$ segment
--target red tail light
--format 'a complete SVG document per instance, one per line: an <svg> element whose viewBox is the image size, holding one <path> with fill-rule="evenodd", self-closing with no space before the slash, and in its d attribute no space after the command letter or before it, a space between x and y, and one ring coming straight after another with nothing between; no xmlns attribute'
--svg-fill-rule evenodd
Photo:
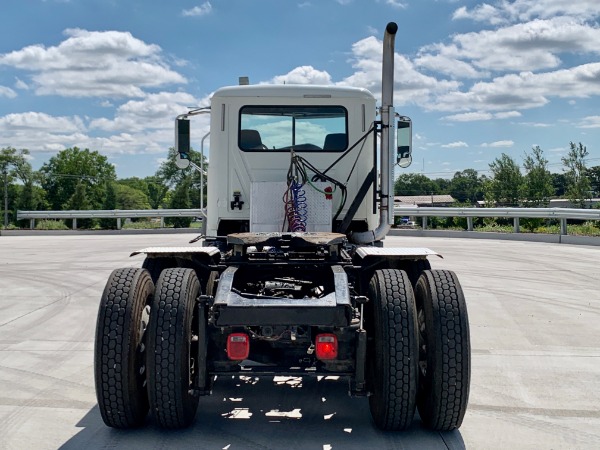
<svg viewBox="0 0 600 450"><path fill-rule="evenodd" d="M243 360L248 358L250 345L249 338L247 334L243 333L233 333L228 336L227 341L227 349L226 347L228 358L231 360Z"/></svg>
<svg viewBox="0 0 600 450"><path fill-rule="evenodd" d="M336 335L332 334L320 334L316 336L316 357L321 360L329 360L337 358L338 347L338 343Z"/></svg>

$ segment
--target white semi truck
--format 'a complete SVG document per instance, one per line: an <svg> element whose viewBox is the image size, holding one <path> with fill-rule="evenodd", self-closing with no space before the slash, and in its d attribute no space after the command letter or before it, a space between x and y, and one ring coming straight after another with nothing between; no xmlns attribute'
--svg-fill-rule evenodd
<svg viewBox="0 0 600 450"><path fill-rule="evenodd" d="M183 167L189 151L190 117L200 112L210 113L211 156L208 177L206 236L188 246L146 248L133 253L147 255L142 268L118 268L110 275L101 299L96 332L95 359L96 392L102 419L110 427L127 428L143 425L150 411L159 427L180 428L191 425L201 397L210 394L219 375L241 373L259 376L287 375L302 376L335 375L348 382L350 395L367 398L375 425L383 430L403 430L412 423L416 407L424 424L434 430L449 430L460 427L467 407L470 381L470 335L465 299L456 274L447 270L432 270L427 257L438 254L428 249L383 247L383 241L393 222L393 176L395 164L406 165L411 159L411 122L406 117L397 117L393 105L394 41L398 26L392 22L385 28L383 56L382 101L378 109L373 95L365 89L333 86L249 85L222 88L213 94L209 108L193 111L176 118L177 147Z"/></svg>

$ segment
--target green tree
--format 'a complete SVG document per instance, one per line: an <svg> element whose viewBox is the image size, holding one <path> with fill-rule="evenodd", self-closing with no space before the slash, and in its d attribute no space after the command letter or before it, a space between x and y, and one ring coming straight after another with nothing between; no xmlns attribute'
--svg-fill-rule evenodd
<svg viewBox="0 0 600 450"><path fill-rule="evenodd" d="M39 192L35 191L34 184L36 181L36 175L28 161L29 151L25 149L18 150L11 147L7 147L0 150L0 180L2 188L2 192L0 206L2 213L2 221L6 227L10 221L10 213L18 208L36 210L41 199ZM18 179L21 183L21 187L14 184ZM13 219L16 219L16 214L13 214Z"/></svg>
<svg viewBox="0 0 600 450"><path fill-rule="evenodd" d="M189 192L191 185L191 176L182 180L174 191L169 205L171 209L186 209L190 208L190 199ZM167 223L171 224L176 228L186 228L190 226L192 219L191 217L174 217L166 219Z"/></svg>
<svg viewBox="0 0 600 450"><path fill-rule="evenodd" d="M600 196L600 166L593 166L595 167L587 168L586 175L590 181L591 189L595 197Z"/></svg>
<svg viewBox="0 0 600 450"><path fill-rule="evenodd" d="M422 174L408 173L404 173L397 178L395 182L394 189L395 195L409 196L437 194L439 189L435 182L426 176Z"/></svg>
<svg viewBox="0 0 600 450"><path fill-rule="evenodd" d="M523 178L522 189L522 194L525 206L534 207L546 206L554 192L552 181L552 177L548 169L548 161L543 155L543 150L538 146L534 146L531 154L526 153L524 159L523 165L526 173Z"/></svg>
<svg viewBox="0 0 600 450"><path fill-rule="evenodd" d="M554 196L561 197L565 196L567 183L565 174L561 173L551 173L551 180L554 191Z"/></svg>
<svg viewBox="0 0 600 450"><path fill-rule="evenodd" d="M117 209L129 210L150 209L150 205L146 194L140 190L124 185L116 184L115 188L116 194L116 201Z"/></svg>
<svg viewBox="0 0 600 450"><path fill-rule="evenodd" d="M115 190L114 182L110 181L106 183L105 192L105 196L104 201L102 207L103 210L113 210L117 209L116 191ZM101 218L100 221L100 226L105 229L112 229L116 228L117 223L116 219L108 218Z"/></svg>
<svg viewBox="0 0 600 450"><path fill-rule="evenodd" d="M48 200L52 209L62 210L74 194L78 184L85 185L89 204L91 209L100 209L104 201L107 182L116 180L116 175L114 166L108 162L108 158L95 151L75 147L65 149L54 156L46 163L44 163L40 171L43 175L42 186L46 191Z"/></svg>
<svg viewBox="0 0 600 450"><path fill-rule="evenodd" d="M73 193L65 205L65 209L70 210L87 210L92 209L91 204L88 197L87 189L87 185L84 181L79 181L76 185ZM93 219L78 219L77 222L78 227L83 228L91 228L93 225Z"/></svg>
<svg viewBox="0 0 600 450"><path fill-rule="evenodd" d="M148 192L148 200L152 209L157 209L161 207L168 191L168 186L162 182L160 178L156 176L150 176L143 179L146 183Z"/></svg>
<svg viewBox="0 0 600 450"><path fill-rule="evenodd" d="M485 183L484 188L486 203L497 206L501 205L515 207L519 205L520 197L520 187L522 184L522 177L520 168L513 158L503 153L501 157L494 160L489 166L493 176L489 181Z"/></svg>
<svg viewBox="0 0 600 450"><path fill-rule="evenodd" d="M479 200L483 199L483 188L482 179L478 176L478 172L473 169L467 169L455 173L450 183L450 193L455 200L461 203L467 202L473 204Z"/></svg>
<svg viewBox="0 0 600 450"><path fill-rule="evenodd" d="M190 204L198 208L200 204L201 177L204 187L204 204L206 204L206 190L207 176L201 176L199 172L190 166L186 169L179 169L176 164L178 153L174 148L170 148L168 154L167 158L160 166L155 175L163 184L172 189L177 188L185 179L190 178ZM189 156L191 161L200 166L201 158L200 153L190 148ZM207 171L208 165L206 159L204 159L203 169Z"/></svg>
<svg viewBox="0 0 600 450"><path fill-rule="evenodd" d="M581 142L577 145L571 141L569 153L561 159L565 168L566 184L566 195L575 207L585 208L586 199L590 197L591 185L590 180L586 175L587 170L585 160L588 155L587 149Z"/></svg>

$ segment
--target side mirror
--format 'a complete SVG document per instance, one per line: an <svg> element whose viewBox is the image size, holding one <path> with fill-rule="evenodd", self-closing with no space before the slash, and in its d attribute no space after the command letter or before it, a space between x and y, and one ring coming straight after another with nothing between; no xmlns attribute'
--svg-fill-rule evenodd
<svg viewBox="0 0 600 450"><path fill-rule="evenodd" d="M176 120L175 141L175 147L179 154L180 158L187 159L190 151L190 121L186 119L177 118Z"/></svg>
<svg viewBox="0 0 600 450"><path fill-rule="evenodd" d="M412 162L412 123L409 117L401 117L398 122L397 131L397 153L396 162L402 169L410 166Z"/></svg>

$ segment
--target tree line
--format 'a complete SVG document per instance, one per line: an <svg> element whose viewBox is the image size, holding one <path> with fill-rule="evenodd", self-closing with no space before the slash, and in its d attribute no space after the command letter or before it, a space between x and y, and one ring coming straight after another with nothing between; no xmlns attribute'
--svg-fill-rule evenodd
<svg viewBox="0 0 600 450"><path fill-rule="evenodd" d="M183 171L177 168L175 162L178 153L171 147L168 157L159 167L155 174L144 178L136 177L117 179L115 168L106 157L95 151L73 147L61 151L44 163L39 171L34 171L29 161L29 151L25 149L18 150L9 146L0 150L0 175L2 182L3 201L1 208L3 225L27 226L26 222L18 224L16 210L92 210L96 209L113 210L152 209L167 208L180 209L200 207L200 178L197 172L190 170ZM98 224L104 228L113 228L117 225L115 219L100 219L99 223L91 219L78 219L78 227L89 228ZM167 219L168 223L177 227L188 227L192 219L177 217ZM191 150L190 155L193 161L199 162L201 157L199 153Z"/></svg>
<svg viewBox="0 0 600 450"><path fill-rule="evenodd" d="M532 207L540 207L547 206L551 198L565 198L570 200L574 207L585 208L586 200L600 195L600 166L587 167L585 159L590 154L582 143L576 144L571 141L569 150L561 159L563 167L562 173L552 173L548 168L548 160L544 157L543 150L538 146L533 147L531 152L525 152L521 167L515 159L504 153L489 164L489 175L480 174L474 169L467 169L456 172L451 179L441 178L432 179L423 174L401 174L395 182L395 195L429 195L450 194L460 205L473 205L482 200L487 206Z"/></svg>
<svg viewBox="0 0 600 450"><path fill-rule="evenodd" d="M177 152L171 147L167 158L153 175L142 178L136 177L117 179L115 168L106 157L95 151L73 147L59 152L42 165L38 172L31 169L29 150L7 147L0 150L0 174L3 184L3 200L1 207L4 225L27 226L17 223L17 210L55 210L192 208L200 206L200 175L194 170L179 170L175 163ZM569 151L562 159L563 173L551 173L541 147L535 147L523 157L522 167L511 157L503 153L490 164L490 176L480 174L474 169L466 169L455 173L451 179L440 178L432 179L423 174L401 174L395 182L395 195L418 195L449 194L460 204L474 204L478 201L485 201L487 205L502 206L546 206L551 198L569 198L575 206L584 207L586 199L600 195L600 166L587 168L585 160L589 153L584 145L571 142ZM191 218L169 218L170 224L180 227L189 226ZM112 228L117 225L114 219L101 219L99 225L105 228ZM96 224L90 219L78 222L79 227L90 227ZM191 149L191 159L199 163L201 155Z"/></svg>

